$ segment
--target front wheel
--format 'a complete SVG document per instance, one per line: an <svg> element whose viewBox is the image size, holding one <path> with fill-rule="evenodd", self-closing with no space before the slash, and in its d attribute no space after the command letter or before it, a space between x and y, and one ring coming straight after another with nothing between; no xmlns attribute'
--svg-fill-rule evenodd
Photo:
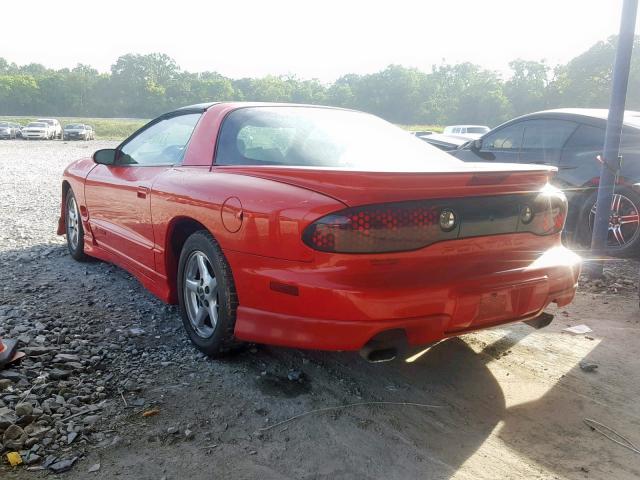
<svg viewBox="0 0 640 480"><path fill-rule="evenodd" d="M607 254L623 257L636 256L640 251L640 195L633 190L625 187L620 187L615 190L610 207L607 246ZM586 245L590 244L594 226L597 203L597 192L594 192L583 205L580 216L579 235L582 243Z"/></svg>
<svg viewBox="0 0 640 480"><path fill-rule="evenodd" d="M65 226L68 251L73 258L78 261L86 261L88 258L84 251L84 231L80 214L76 199L71 189L69 189L66 198Z"/></svg>
<svg viewBox="0 0 640 480"><path fill-rule="evenodd" d="M221 357L240 344L234 338L234 330L238 300L231 269L218 243L207 231L198 231L190 236L183 246L179 261L178 272L178 293L181 315L185 329L190 339L199 350L212 357Z"/></svg>

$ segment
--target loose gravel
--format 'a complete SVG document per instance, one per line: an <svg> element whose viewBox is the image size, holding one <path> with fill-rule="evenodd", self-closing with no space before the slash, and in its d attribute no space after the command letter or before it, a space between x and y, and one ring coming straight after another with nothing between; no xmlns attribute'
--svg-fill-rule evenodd
<svg viewBox="0 0 640 480"><path fill-rule="evenodd" d="M172 445L178 442L191 442L198 432L207 444L219 443L237 423L235 408L247 402L246 411L260 410L262 403L254 397L263 389L293 397L308 391L308 385L291 361L284 359L269 370L254 347L239 353L247 360L239 366L232 363L211 361L192 347L185 335L176 307L163 304L149 293L127 272L107 263L92 261L84 264L73 261L68 254L64 237L56 236L60 204L62 171L73 160L91 155L97 149L114 147L116 142L9 141L0 143L1 188L0 193L0 264L0 337L15 339L26 356L19 363L0 371L0 453L18 452L27 470L60 473L73 468L77 461L97 452L112 450L140 438L140 427L146 441ZM235 411L223 423L223 430L208 428L210 419L183 413L185 398L177 401L178 410L173 412L165 405L167 390L184 390L188 397L195 379L196 373L209 381L216 378L216 387L231 391L207 400L217 404L212 417L228 408ZM222 405L248 377L254 391L252 395L242 395L230 406ZM147 428L161 412L166 425ZM264 421L262 414L250 431L255 431Z"/></svg>
<svg viewBox="0 0 640 480"><path fill-rule="evenodd" d="M18 451L24 463L32 469L48 469L59 473L72 467L76 459L86 454L89 446L100 448L119 441L119 437L102 432L105 411L117 417L119 407L141 410L153 406L137 393L174 361L191 362L203 358L182 342L180 348L165 346L159 341L164 334L181 340L175 308L164 305L143 291L127 273L108 264L93 262L85 265L71 261L67 254L64 237L55 235L60 207L60 181L63 170L70 161L90 154L96 149L113 147L115 142L18 142L0 142L0 164L2 168L2 187L0 191L0 215L4 222L0 235L0 256L2 263L0 274L0 337L17 339L26 357L20 363L0 372L0 452ZM150 341L156 345L151 352L144 345Z"/></svg>

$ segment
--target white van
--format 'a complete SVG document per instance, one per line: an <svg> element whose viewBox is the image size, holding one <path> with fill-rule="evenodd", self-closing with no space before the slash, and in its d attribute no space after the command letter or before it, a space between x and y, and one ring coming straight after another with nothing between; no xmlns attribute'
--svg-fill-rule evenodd
<svg viewBox="0 0 640 480"><path fill-rule="evenodd" d="M445 126L443 133L447 135L456 135L463 136L470 139L477 139L486 133L490 131L490 129L488 126L476 125L454 125L450 126Z"/></svg>

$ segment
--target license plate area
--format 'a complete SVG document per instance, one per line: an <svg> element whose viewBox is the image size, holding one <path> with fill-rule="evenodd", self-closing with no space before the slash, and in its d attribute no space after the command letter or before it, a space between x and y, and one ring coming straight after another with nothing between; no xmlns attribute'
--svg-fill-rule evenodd
<svg viewBox="0 0 640 480"><path fill-rule="evenodd" d="M488 288L484 288L480 291L468 289L459 292L453 317L447 331L468 329L515 319L528 316L536 313L544 307L548 297L548 281L546 276L522 282L498 285Z"/></svg>

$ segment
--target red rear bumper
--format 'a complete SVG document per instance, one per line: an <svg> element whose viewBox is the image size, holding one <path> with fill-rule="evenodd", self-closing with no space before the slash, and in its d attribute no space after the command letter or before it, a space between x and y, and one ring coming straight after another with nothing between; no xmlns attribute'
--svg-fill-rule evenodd
<svg viewBox="0 0 640 480"><path fill-rule="evenodd" d="M510 322L526 320L538 315L553 301L562 307L573 299L580 270L580 258L553 240L527 235L517 234L447 242L418 251L388 255L321 255L312 263L295 262L226 252L236 279L240 304L238 310L235 333L240 340L294 347L329 350L359 350L375 335L391 329L404 330L410 345L421 345L466 332ZM540 249L541 243L546 243L546 250L534 254L533 247Z"/></svg>

